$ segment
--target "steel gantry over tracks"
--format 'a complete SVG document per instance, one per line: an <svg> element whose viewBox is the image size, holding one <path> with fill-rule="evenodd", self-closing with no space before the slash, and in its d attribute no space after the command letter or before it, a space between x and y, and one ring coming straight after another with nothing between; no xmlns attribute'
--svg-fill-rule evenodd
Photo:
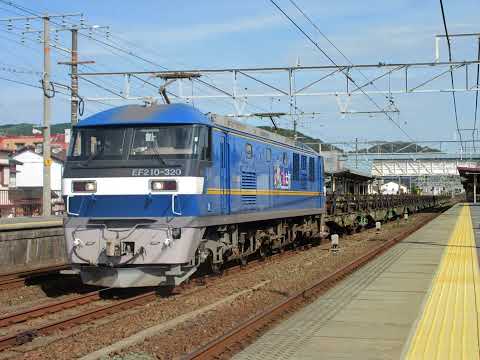
<svg viewBox="0 0 480 360"><path fill-rule="evenodd" d="M236 105L237 115L242 114L242 104L249 98L291 98L326 96L335 96L342 114L347 113L348 100L350 96L370 94L400 94L456 92L477 91L478 87L474 81L473 71L480 62L476 60L469 61L435 62L387 63L349 65L339 65L241 68L167 70L105 72L84 72L79 74L79 78L95 77L123 77L126 82L122 97L86 97L85 100L100 101L131 100L162 99L162 95L156 94L152 96L132 93L129 79L140 77L149 82L159 80L158 89L165 85L165 79L170 79L174 76L178 89L173 95L177 100L190 101L197 99L232 99ZM214 84L222 84L221 88L204 84L213 94L197 94L187 86L192 76L178 76L182 74L189 74L196 77L205 76ZM454 89L447 85L439 82L451 72L457 73L463 71L465 81ZM370 73L370 80L358 85L352 82L348 74L356 70ZM378 86L383 86L381 80L388 82L388 87L379 90ZM332 80L329 84L330 90L326 91L324 83L328 80ZM433 69L434 73L429 72Z"/></svg>

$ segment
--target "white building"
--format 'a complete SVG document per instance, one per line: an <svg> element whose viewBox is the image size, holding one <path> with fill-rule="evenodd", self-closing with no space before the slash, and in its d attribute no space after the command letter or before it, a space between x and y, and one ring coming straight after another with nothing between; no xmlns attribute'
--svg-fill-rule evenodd
<svg viewBox="0 0 480 360"><path fill-rule="evenodd" d="M389 182L387 183L382 185L380 189L381 193L384 195L393 195L398 194L407 193L407 187L402 185L400 185L394 182Z"/></svg>
<svg viewBox="0 0 480 360"><path fill-rule="evenodd" d="M43 188L43 155L35 152L33 149L26 149L22 150L12 156L13 159L21 163L16 166L16 188ZM60 195L61 191L61 182L63 171L63 161L55 156L52 156L51 175L51 190Z"/></svg>

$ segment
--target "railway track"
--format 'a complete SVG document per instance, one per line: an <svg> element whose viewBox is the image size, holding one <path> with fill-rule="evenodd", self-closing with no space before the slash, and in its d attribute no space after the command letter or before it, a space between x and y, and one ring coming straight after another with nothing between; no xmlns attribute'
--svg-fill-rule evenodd
<svg viewBox="0 0 480 360"><path fill-rule="evenodd" d="M0 337L0 351L32 341L36 337L50 334L58 330L62 330L73 327L137 306L153 301L158 295L158 291L149 291L141 294L117 301L115 303L88 310L65 318L43 324L34 328ZM5 315L0 318L0 327L5 327L25 321L79 306L102 299L102 295L115 289L103 289L54 302L29 309ZM196 286L217 279L223 279L240 271L245 271L249 272L282 259L294 256L298 250L302 251L303 247L295 250L277 253L265 259L254 259L244 266L239 265L228 267L220 275L206 275L194 279L175 290L186 295L192 295L205 288ZM318 288L322 288L333 281L338 281L337 277L343 277L365 263L378 254L418 229L432 219L430 218L409 231L394 239L364 256L354 264L350 264L339 271L322 280L311 288L304 291L298 296L303 299ZM294 298L286 300L295 303Z"/></svg>
<svg viewBox="0 0 480 360"><path fill-rule="evenodd" d="M409 229L389 240L380 246L372 250L334 272L322 278L314 284L291 296L285 300L246 320L235 327L225 334L213 340L202 347L184 357L185 360L191 360L229 358L235 353L239 351L261 334L276 321L280 320L288 314L305 304L347 276L419 229L438 216L440 212L432 217L423 221L413 228Z"/></svg>
<svg viewBox="0 0 480 360"><path fill-rule="evenodd" d="M58 272L64 270L71 268L67 265L56 265L52 266L20 272L14 272L0 275L0 290L4 290L8 289L21 287L25 285L27 281L31 279L36 277L50 275Z"/></svg>
<svg viewBox="0 0 480 360"><path fill-rule="evenodd" d="M50 334L57 330L63 330L69 328L116 313L120 311L151 302L158 297L158 291L150 291L125 299L116 301L114 304L110 304L61 319L56 321L50 322L28 330L14 333L0 337L0 351L32 341L36 337ZM0 328L9 326L43 316L79 306L103 299L103 295L116 289L107 288L76 296L71 298L42 305L32 308L4 315L0 317ZM230 276L240 271L253 271L259 267L267 265L274 261L295 255L296 251L290 251L272 255L272 256L265 260L261 259L254 259L245 266L238 265L227 268L220 275L207 275L194 279L188 284L179 287L176 291L184 292L187 295L191 295L204 288L198 288L190 292L187 291L198 284L204 284L209 281Z"/></svg>

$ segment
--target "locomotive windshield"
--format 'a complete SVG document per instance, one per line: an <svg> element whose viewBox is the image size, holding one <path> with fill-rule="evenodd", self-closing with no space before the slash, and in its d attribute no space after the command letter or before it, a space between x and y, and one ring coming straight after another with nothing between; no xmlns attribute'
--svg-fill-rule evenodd
<svg viewBox="0 0 480 360"><path fill-rule="evenodd" d="M113 160L145 160L158 158L163 159L189 159L208 160L209 154L209 132L207 126L186 125L182 126L128 127L92 127L75 129L71 148L68 159L76 161Z"/></svg>

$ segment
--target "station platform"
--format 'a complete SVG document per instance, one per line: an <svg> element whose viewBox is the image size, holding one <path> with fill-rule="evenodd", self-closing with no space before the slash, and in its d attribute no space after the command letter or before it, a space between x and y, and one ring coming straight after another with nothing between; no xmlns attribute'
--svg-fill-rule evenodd
<svg viewBox="0 0 480 360"><path fill-rule="evenodd" d="M477 246L480 242L480 207L466 204L458 204L344 280L322 296L267 332L254 343L236 355L235 359L382 359L480 359L480 277Z"/></svg>

